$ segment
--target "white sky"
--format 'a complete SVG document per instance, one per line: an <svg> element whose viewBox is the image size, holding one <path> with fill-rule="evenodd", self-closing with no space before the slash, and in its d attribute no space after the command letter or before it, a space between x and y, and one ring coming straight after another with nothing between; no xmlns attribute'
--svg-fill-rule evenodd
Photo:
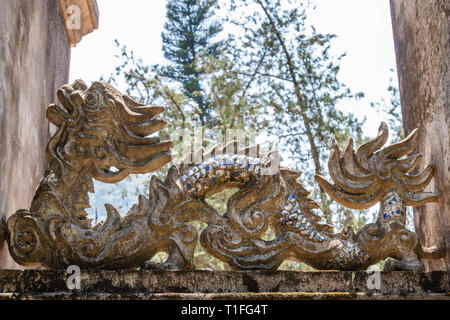
<svg viewBox="0 0 450 320"><path fill-rule="evenodd" d="M382 117L368 105L372 102L379 101L382 96L389 101L387 90L391 73L397 86L396 71L392 74L389 70L396 69L389 4L389 0L315 0L317 8L309 18L318 32L338 34L332 47L336 56L344 52L348 53L341 65L340 80L354 92L364 91L366 98L358 102L353 101L340 104L340 108L360 116L366 116L365 133L369 136L375 136ZM115 55L120 53L114 42L114 38L134 51L135 57L140 58L147 64L163 63L161 34L165 20L165 0L97 0L99 9L99 29L84 37L77 47L72 49L70 81L81 78L88 83L99 79L102 75L106 77L113 73L118 61Z"/></svg>

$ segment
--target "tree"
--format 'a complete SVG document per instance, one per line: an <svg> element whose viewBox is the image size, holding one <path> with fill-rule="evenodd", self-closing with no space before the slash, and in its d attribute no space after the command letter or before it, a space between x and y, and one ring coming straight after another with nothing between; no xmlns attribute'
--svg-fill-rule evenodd
<svg viewBox="0 0 450 320"><path fill-rule="evenodd" d="M240 1L231 1L231 9L236 13L229 22L242 28L242 52L243 64L240 68L244 76L256 78L260 90L265 93L263 97L263 105L266 105L266 117L269 121L268 131L279 136L282 143L290 153L291 159L296 161L297 168L305 172L310 184L314 174L324 174L322 163L326 160L330 137L335 137L340 141L346 140L351 133L361 138L361 123L351 115L346 114L336 108L337 103L345 99L363 97L362 92L355 95L337 79L340 61L345 55L334 58L329 53L331 42L335 35L317 33L313 26L309 27L306 22L307 10L299 1L283 0L242 0ZM331 214L330 205L325 196L324 192L320 190L320 198L325 216L331 223ZM238 16L239 11L245 15Z"/></svg>
<svg viewBox="0 0 450 320"><path fill-rule="evenodd" d="M210 102L200 81L200 77L205 71L197 65L198 58L202 55L210 55L214 57L218 56L221 45L221 41L213 41L213 39L223 29L217 21L213 21L214 10L217 0L169 0L167 6L167 21L164 26L165 30L162 34L163 48L164 57L172 63L162 68L162 75L174 80L182 85L184 93L190 101L193 101L197 106L196 114L202 125L213 126L211 114Z"/></svg>

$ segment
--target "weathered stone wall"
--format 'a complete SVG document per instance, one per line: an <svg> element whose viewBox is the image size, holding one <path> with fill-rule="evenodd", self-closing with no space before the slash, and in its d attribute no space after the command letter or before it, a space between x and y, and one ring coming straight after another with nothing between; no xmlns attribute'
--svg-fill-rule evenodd
<svg viewBox="0 0 450 320"><path fill-rule="evenodd" d="M51 103L56 102L56 91L62 85L68 82L70 55L70 48L58 0L41 0L37 1L21 0L1 0L0 5L0 218L9 216L19 209L29 208L36 187L43 174L45 163L45 147L49 138L49 123L45 117L45 109ZM0 268L20 267L13 262L3 241L0 245Z"/></svg>
<svg viewBox="0 0 450 320"><path fill-rule="evenodd" d="M423 246L431 246L443 240L446 242L446 259L425 261L427 271L432 270L450 270L450 140L449 136L450 122L450 77L449 73L450 43L449 35L450 31L450 2L446 0L390 0L391 9L402 109L404 127L406 135L416 127L420 128L421 133L419 145L416 151L421 152L424 156L421 164L432 163L436 165L435 177L425 191L436 191L442 194L441 202L434 204L428 204L414 209L414 224Z"/></svg>
<svg viewBox="0 0 450 320"><path fill-rule="evenodd" d="M160 270L128 271L80 270L80 289L68 290L66 281L73 283L68 274L63 270L0 270L0 299L146 299L283 299L450 299L450 273L437 271L429 273L403 272L381 272L378 279L373 278L375 274L363 272L337 271L305 272L260 270L256 271L170 271Z"/></svg>

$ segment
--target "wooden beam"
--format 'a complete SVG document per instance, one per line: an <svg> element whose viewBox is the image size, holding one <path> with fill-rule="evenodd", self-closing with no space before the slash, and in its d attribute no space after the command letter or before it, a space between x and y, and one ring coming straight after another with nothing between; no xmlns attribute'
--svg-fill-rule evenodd
<svg viewBox="0 0 450 320"><path fill-rule="evenodd" d="M81 42L82 37L98 28L98 20L99 14L96 0L59 0L65 27L71 47L75 47L77 43Z"/></svg>

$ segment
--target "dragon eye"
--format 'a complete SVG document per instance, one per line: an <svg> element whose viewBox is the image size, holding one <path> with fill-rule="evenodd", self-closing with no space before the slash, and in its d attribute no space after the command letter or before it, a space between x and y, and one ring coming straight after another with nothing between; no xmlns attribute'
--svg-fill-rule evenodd
<svg viewBox="0 0 450 320"><path fill-rule="evenodd" d="M96 105L98 101L98 95L97 93L93 91L89 91L86 95L85 97L85 101L89 108L90 105L91 107Z"/></svg>

